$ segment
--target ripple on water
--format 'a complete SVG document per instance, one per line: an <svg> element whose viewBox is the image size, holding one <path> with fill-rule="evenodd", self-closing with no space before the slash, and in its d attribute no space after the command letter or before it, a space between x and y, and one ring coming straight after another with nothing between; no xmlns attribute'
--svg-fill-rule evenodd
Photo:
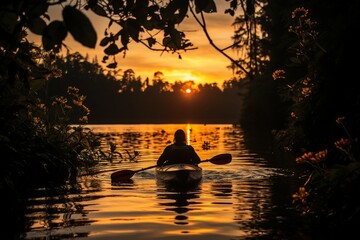
<svg viewBox="0 0 360 240"><path fill-rule="evenodd" d="M255 168L251 169L231 170L222 171L218 171L210 170L204 171L203 178L204 181L219 180L248 180L267 179L274 176L288 176L293 174L290 171L278 168Z"/></svg>

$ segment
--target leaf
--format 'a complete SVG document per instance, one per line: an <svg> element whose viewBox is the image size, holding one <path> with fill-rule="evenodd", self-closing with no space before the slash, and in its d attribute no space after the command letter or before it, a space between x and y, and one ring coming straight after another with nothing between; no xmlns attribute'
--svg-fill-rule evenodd
<svg viewBox="0 0 360 240"><path fill-rule="evenodd" d="M76 41L80 42L83 45L90 48L95 48L97 40L97 35L95 30L92 24L87 16L85 15L80 11L74 7L67 5L63 10L62 15L63 13L63 18L66 26L68 30Z"/></svg>
<svg viewBox="0 0 360 240"><path fill-rule="evenodd" d="M109 57L107 56L103 56L102 62L105 63L107 62L105 61L107 61Z"/></svg>
<svg viewBox="0 0 360 240"><path fill-rule="evenodd" d="M96 4L92 6L91 5L91 10L96 14L100 16L107 17L107 14L105 10L100 6Z"/></svg>
<svg viewBox="0 0 360 240"><path fill-rule="evenodd" d="M42 35L42 45L45 51L50 51L54 46L55 45L54 42L49 39L50 38L45 37L45 35Z"/></svg>
<svg viewBox="0 0 360 240"><path fill-rule="evenodd" d="M28 26L31 32L33 32L35 34L41 35L46 26L46 24L44 20L42 18L38 17L39 18L34 18L29 21L29 26Z"/></svg>
<svg viewBox="0 0 360 240"><path fill-rule="evenodd" d="M176 46L173 42L171 38L169 37L165 37L163 40L163 45L166 47L171 49L172 50L178 49L176 47Z"/></svg>
<svg viewBox="0 0 360 240"><path fill-rule="evenodd" d="M232 16L234 16L235 12L231 9L226 9L225 12L226 15L228 13Z"/></svg>
<svg viewBox="0 0 360 240"><path fill-rule="evenodd" d="M135 40L137 43L139 40L139 33L143 31L143 30L139 24L135 19L127 19L125 23L124 30L127 31L131 38ZM125 44L124 45L125 47Z"/></svg>
<svg viewBox="0 0 360 240"><path fill-rule="evenodd" d="M156 45L156 39L152 37L150 37L146 39L148 43L149 47L152 47L155 43Z"/></svg>
<svg viewBox="0 0 360 240"><path fill-rule="evenodd" d="M152 18L148 20L146 20L143 24L143 26L145 29L150 31L154 29L155 24L154 23L153 18Z"/></svg>
<svg viewBox="0 0 360 240"><path fill-rule="evenodd" d="M52 50L55 46L60 45L61 45L62 41L66 38L67 34L66 28L63 22L61 21L55 20L45 27L42 34L42 42L43 46L46 51Z"/></svg>
<svg viewBox="0 0 360 240"><path fill-rule="evenodd" d="M182 46L183 49L185 49L189 47L193 46L193 44L187 40L185 40L185 42Z"/></svg>
<svg viewBox="0 0 360 240"><path fill-rule="evenodd" d="M170 44L174 50L181 49L182 41L184 36L185 36L183 32L179 31L176 30L176 29L172 29L174 30L170 33L171 39L172 44Z"/></svg>
<svg viewBox="0 0 360 240"><path fill-rule="evenodd" d="M47 13L48 11L49 4L47 3L42 3L40 4L38 3L31 9L30 16L33 18L39 17Z"/></svg>
<svg viewBox="0 0 360 240"><path fill-rule="evenodd" d="M116 63L111 63L106 66L108 68L116 68L117 67L117 63L115 62Z"/></svg>
<svg viewBox="0 0 360 240"><path fill-rule="evenodd" d="M217 8L215 2L213 0L209 0L207 5L205 9L203 10L207 13L210 13L217 12Z"/></svg>
<svg viewBox="0 0 360 240"><path fill-rule="evenodd" d="M235 10L237 9L237 3L238 5L237 0L232 0L230 4L230 7Z"/></svg>
<svg viewBox="0 0 360 240"><path fill-rule="evenodd" d="M111 38L109 37L105 37L101 40L100 45L101 46L103 47L109 44Z"/></svg>
<svg viewBox="0 0 360 240"><path fill-rule="evenodd" d="M161 19L160 16L156 15L155 15L149 19L148 20L144 22L143 27L147 29L148 30L158 29L162 29L164 26L164 24Z"/></svg>
<svg viewBox="0 0 360 240"><path fill-rule="evenodd" d="M113 43L114 44L110 44L104 51L105 54L110 55L115 55L120 52L120 50L117 46L117 45Z"/></svg>
<svg viewBox="0 0 360 240"><path fill-rule="evenodd" d="M135 6L131 11L133 15L139 23L142 23L146 21L147 14L147 10L149 2L149 0L137 0L135 4Z"/></svg>
<svg viewBox="0 0 360 240"><path fill-rule="evenodd" d="M181 0L180 3L181 4L180 7L179 12L178 23L181 23L184 19L186 17L189 5L189 3L190 2L186 1Z"/></svg>
<svg viewBox="0 0 360 240"><path fill-rule="evenodd" d="M114 15L115 14L119 14L123 8L124 7L124 3L123 1L115 0L111 0L113 1L109 1L109 4L113 10ZM127 2L127 6L129 6L128 4Z"/></svg>
<svg viewBox="0 0 360 240"><path fill-rule="evenodd" d="M122 29L120 34L121 38L121 42L126 49L127 47L127 46L130 41L130 37L128 33L123 29L123 31Z"/></svg>
<svg viewBox="0 0 360 240"><path fill-rule="evenodd" d="M196 9L196 13L204 12L208 13L217 12L216 4L215 4L213 0L195 0Z"/></svg>

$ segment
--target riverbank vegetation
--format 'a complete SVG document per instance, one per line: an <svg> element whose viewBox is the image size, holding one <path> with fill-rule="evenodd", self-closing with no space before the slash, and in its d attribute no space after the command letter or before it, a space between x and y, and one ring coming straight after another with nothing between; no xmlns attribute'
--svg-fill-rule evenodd
<svg viewBox="0 0 360 240"><path fill-rule="evenodd" d="M235 31L233 48L244 52L242 59L231 59L231 65L237 74L233 81L245 88L244 105L239 122L249 135L258 131L272 133L279 151L290 151L299 164L308 163L307 173L308 177L293 198L301 213L312 216L315 222L322 224L311 230L316 239L339 236L345 233L356 233L355 225L359 220L360 209L356 196L360 183L359 158L360 94L358 89L356 61L352 60L359 52L354 34L360 29L356 20L359 3L321 0L288 2L280 1L242 1L231 0L225 14L238 15L234 21ZM90 11L109 19L109 25L118 24L121 28L120 32L111 33L106 29L107 35L99 41L105 52L104 60L109 68L117 68L115 56L126 52L128 43L132 41L144 44L152 50L159 44L163 51L181 54L183 50L192 50L192 44L177 27L189 12L196 17L216 12L215 1L170 1L168 5L162 1L129 1L124 5L109 1L79 1L71 6L64 1L16 1L4 0L0 8L0 61L0 147L2 154L0 187L9 207L9 217L16 217L19 207L11 203L20 199L26 187L24 183L35 182L37 178L45 182L65 182L71 180L77 170L91 162L78 159L84 149L94 150L98 141L89 131L81 126L72 126L73 121L87 123L92 111L83 104L86 98L78 88L66 88L65 96L50 97L43 88L51 78L58 78L60 73L54 68L55 54L60 52L66 35L70 34L85 46L93 48L97 42L97 36L91 23L81 11ZM64 3L63 21L49 18L48 6ZM28 30L42 36L42 49L26 40ZM150 33L154 30L161 31L165 34L158 40ZM121 103L126 103L128 97L124 97ZM124 83L120 88L130 86Z"/></svg>
<svg viewBox="0 0 360 240"><path fill-rule="evenodd" d="M313 217L315 222L321 222L315 236L321 238L343 237L353 232L360 217L360 206L356 200L357 192L360 182L359 138L359 107L360 92L357 88L351 70L357 67L348 61L349 55L355 45L349 44L353 41L351 37L342 44L341 36L346 36L355 22L355 13L349 5L333 4L344 14L335 14L329 19L318 22L313 19L316 15L309 9L302 7L297 8L292 12L289 33L296 37L292 49L294 66L304 69L298 79L288 76L286 71L282 70L275 71L273 76L276 81L284 81L281 91L290 103L288 124L286 128L277 132L276 136L279 143L294 152L298 164L310 166L308 177L297 193L293 195L294 203L302 213ZM326 27L331 25L331 29Z"/></svg>

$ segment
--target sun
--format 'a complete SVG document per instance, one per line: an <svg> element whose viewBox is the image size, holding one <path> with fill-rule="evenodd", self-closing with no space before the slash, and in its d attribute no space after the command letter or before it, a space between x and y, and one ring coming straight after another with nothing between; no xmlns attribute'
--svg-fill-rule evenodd
<svg viewBox="0 0 360 240"><path fill-rule="evenodd" d="M193 91L189 88L188 88L184 91L189 94Z"/></svg>

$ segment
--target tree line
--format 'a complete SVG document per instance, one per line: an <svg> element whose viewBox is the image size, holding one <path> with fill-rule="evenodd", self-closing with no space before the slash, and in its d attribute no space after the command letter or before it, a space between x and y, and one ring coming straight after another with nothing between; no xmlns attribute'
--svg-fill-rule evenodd
<svg viewBox="0 0 360 240"><path fill-rule="evenodd" d="M153 79L148 78L144 80L131 69L125 70L121 76L108 72L97 63L96 58L91 61L86 57L77 52L58 57L53 62L53 70L61 72L61 76L49 78L45 88L48 97L65 95L69 86L76 87L85 97L84 104L89 108L88 123L184 123L188 122L195 123L235 123L239 121L241 110L240 82L236 80L223 81L222 89L215 83L196 84L193 80L170 82L166 81L162 72L155 71Z"/></svg>

